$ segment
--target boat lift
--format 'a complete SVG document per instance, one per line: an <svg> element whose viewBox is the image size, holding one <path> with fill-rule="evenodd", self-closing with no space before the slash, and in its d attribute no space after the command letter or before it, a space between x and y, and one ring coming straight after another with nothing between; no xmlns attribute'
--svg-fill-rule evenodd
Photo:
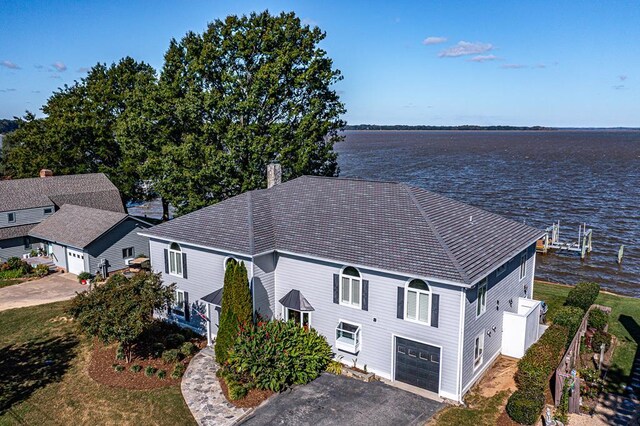
<svg viewBox="0 0 640 426"><path fill-rule="evenodd" d="M536 247L536 251L545 254L552 250L556 250L560 251L565 250L580 253L581 260L585 258L586 254L591 253L592 249L592 228L587 229L586 224L579 225L578 241L564 242L560 240L560 221L559 221L551 226L545 229L545 234L541 239L537 241Z"/></svg>

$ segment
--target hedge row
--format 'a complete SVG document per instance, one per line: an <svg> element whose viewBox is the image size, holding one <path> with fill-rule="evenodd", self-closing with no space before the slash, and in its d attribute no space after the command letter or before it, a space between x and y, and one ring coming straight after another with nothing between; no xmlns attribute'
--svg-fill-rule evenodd
<svg viewBox="0 0 640 426"><path fill-rule="evenodd" d="M581 308L585 313L595 301L599 294L600 287L597 283L587 282L579 283L568 293L565 305Z"/></svg>
<svg viewBox="0 0 640 426"><path fill-rule="evenodd" d="M544 395L550 378L553 372L557 367L564 353L569 335L567 327L555 324L550 326L539 340L527 350L526 354L519 361L515 379L518 389L509 399L507 406L507 412L512 419L519 423L529 425L533 424L538 420L544 404Z"/></svg>
<svg viewBox="0 0 640 426"><path fill-rule="evenodd" d="M585 312L580 308L572 306L563 306L558 310L553 319L553 323L559 325L566 327L568 330L569 339L567 339L567 346L571 344L571 341L577 332L581 324L585 314Z"/></svg>

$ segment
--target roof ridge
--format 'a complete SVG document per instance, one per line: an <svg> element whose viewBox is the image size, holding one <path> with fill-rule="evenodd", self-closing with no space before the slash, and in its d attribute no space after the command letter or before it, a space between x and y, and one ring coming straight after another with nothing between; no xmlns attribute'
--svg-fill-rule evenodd
<svg viewBox="0 0 640 426"><path fill-rule="evenodd" d="M370 179L354 176L345 176L347 177L339 176L333 176L311 175L302 175L299 177L310 178L328 180L336 180L351 181L373 183L384 183L391 184L402 185L404 184L398 181L386 180Z"/></svg>
<svg viewBox="0 0 640 426"><path fill-rule="evenodd" d="M249 253L253 256L255 249L255 241L253 225L253 208L252 191L247 191L247 204L248 212L247 216L248 224L249 249Z"/></svg>
<svg viewBox="0 0 640 426"><path fill-rule="evenodd" d="M399 184L408 194L411 200L418 210L449 258L452 262L458 273L465 283L470 283L470 277L464 270L438 231L435 226L419 203L414 194L411 187L405 184Z"/></svg>

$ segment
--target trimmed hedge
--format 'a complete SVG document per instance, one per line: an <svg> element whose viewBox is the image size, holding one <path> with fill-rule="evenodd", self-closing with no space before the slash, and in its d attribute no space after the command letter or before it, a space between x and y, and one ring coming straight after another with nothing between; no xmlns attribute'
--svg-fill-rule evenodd
<svg viewBox="0 0 640 426"><path fill-rule="evenodd" d="M563 306L558 310L553 319L553 323L559 325L567 327L569 339L567 339L567 346L571 344L571 340L578 330L582 322L582 320L585 314L581 308L570 306Z"/></svg>
<svg viewBox="0 0 640 426"><path fill-rule="evenodd" d="M522 391L518 390L512 394L507 403L506 410L509 416L515 421L521 424L528 425L533 425L538 421L545 402L544 394L539 393L534 396L529 395Z"/></svg>
<svg viewBox="0 0 640 426"><path fill-rule="evenodd" d="M581 308L585 313L595 301L599 294L600 287L597 283L587 282L583 282L577 284L568 294L565 305Z"/></svg>
<svg viewBox="0 0 640 426"><path fill-rule="evenodd" d="M600 309L594 308L589 313L588 322L588 326L600 331L604 331L604 330L608 323L609 319L609 314L605 312Z"/></svg>
<svg viewBox="0 0 640 426"><path fill-rule="evenodd" d="M591 339L591 347L594 352L599 353L600 351L601 344L605 344L605 353L609 349L612 339L611 334L601 331L596 331Z"/></svg>
<svg viewBox="0 0 640 426"><path fill-rule="evenodd" d="M518 361L518 369L515 375L515 379L518 389L526 393L541 392L543 393L548 383L549 378L559 363L565 350L567 341L569 336L567 328L560 325L554 324L549 327L538 341L530 347L522 358Z"/></svg>

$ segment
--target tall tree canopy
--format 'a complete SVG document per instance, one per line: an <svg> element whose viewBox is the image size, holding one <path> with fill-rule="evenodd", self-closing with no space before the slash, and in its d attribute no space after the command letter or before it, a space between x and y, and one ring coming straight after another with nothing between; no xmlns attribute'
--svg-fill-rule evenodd
<svg viewBox="0 0 640 426"><path fill-rule="evenodd" d="M249 190L265 187L266 165L273 161L281 163L284 180L307 174L333 176L338 174L337 157L333 150L334 143L339 140L338 130L346 124L339 118L346 110L331 86L342 78L325 51L317 46L326 36L320 29L303 25L293 12L274 16L266 12L245 16L232 16L212 22L203 34L189 33L179 41L171 40L160 77L159 90L162 106L158 111L158 149L153 152L144 167L145 175L153 180L155 191L175 206L179 213L186 213Z"/></svg>
<svg viewBox="0 0 640 426"><path fill-rule="evenodd" d="M14 178L36 177L41 168L50 168L58 175L83 173L104 172L120 190L125 201L144 199L148 195L143 189L140 162L140 155L151 142L129 110L140 109L144 99L151 98L156 91L157 81L155 71L151 66L128 57L108 67L100 63L90 69L86 77L70 86L66 85L52 95L42 109L47 117L39 119L29 112L18 123L18 129L7 136L7 150L5 157L7 175Z"/></svg>

